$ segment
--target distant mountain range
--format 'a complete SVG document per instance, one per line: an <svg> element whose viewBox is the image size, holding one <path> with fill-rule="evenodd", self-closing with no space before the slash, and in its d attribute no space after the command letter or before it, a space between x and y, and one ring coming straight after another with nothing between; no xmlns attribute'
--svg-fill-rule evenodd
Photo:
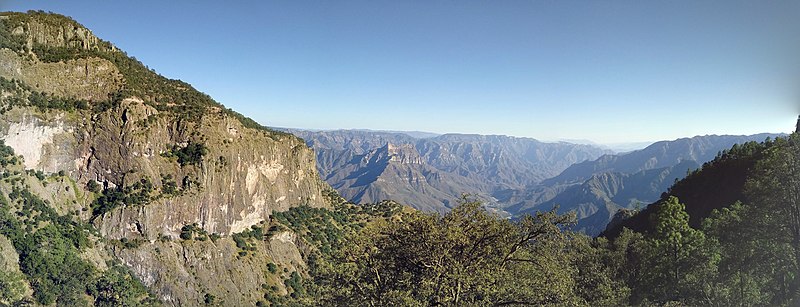
<svg viewBox="0 0 800 307"><path fill-rule="evenodd" d="M470 193L484 196L490 202L495 202L491 194L498 190L521 189L557 175L574 163L595 159L610 152L593 146L564 143L545 143L533 139L502 136L447 134L429 138L414 138L404 133L344 130L312 132L308 131L289 130L306 141L316 151L319 170L324 179L340 192L344 197L356 202L373 202L388 198L425 210L446 211L462 193Z"/></svg>
<svg viewBox="0 0 800 307"><path fill-rule="evenodd" d="M749 141L762 141L778 134L759 134L747 136L722 136L712 135L657 142L643 149L617 154L600 146L565 142L549 143L533 139L494 135L449 134L419 137L414 133L361 130L312 131L286 129L307 142L316 152L318 169L322 177L344 197L356 203L367 203L391 199L422 210L446 212L463 193L474 194L486 201L488 207L510 216L550 209L557 204L560 212L575 211L579 219L577 228L590 234L600 233L619 209L629 209L655 201L673 183L732 145Z"/></svg>

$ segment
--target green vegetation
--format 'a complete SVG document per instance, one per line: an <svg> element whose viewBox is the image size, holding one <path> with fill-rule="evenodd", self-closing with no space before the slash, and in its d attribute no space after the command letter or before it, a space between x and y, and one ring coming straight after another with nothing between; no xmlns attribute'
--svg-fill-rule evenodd
<svg viewBox="0 0 800 307"><path fill-rule="evenodd" d="M140 238L130 239L124 238L122 238L118 240L111 240L108 242L112 245L128 249L137 248L143 244L144 244L146 240Z"/></svg>
<svg viewBox="0 0 800 307"><path fill-rule="evenodd" d="M631 289L630 304L653 305L792 306L798 304L800 285L800 224L797 218L800 207L800 136L796 133L786 138L780 138L759 143L753 142L735 146L673 186L663 200L634 216L624 225L639 228L638 233L624 228L619 234L608 232L613 240L612 251L618 255L615 260L607 263ZM673 195L679 196L686 204L685 208Z"/></svg>
<svg viewBox="0 0 800 307"><path fill-rule="evenodd" d="M291 273L290 277L284 280L284 285L288 288L286 289L291 289L290 296L293 298L297 298L305 294L305 290L302 284L302 280L299 274L295 271Z"/></svg>
<svg viewBox="0 0 800 307"><path fill-rule="evenodd" d="M270 273L275 274L277 271L277 265L271 262L269 263L268 264L268 270Z"/></svg>
<svg viewBox="0 0 800 307"><path fill-rule="evenodd" d="M215 304L217 300L215 296L207 293L204 296L204 303L207 305L211 305Z"/></svg>
<svg viewBox="0 0 800 307"><path fill-rule="evenodd" d="M181 194L192 185L196 185L196 183L188 179L188 177L184 178L183 186L180 189L171 175L167 175L161 174L161 190L157 192L155 187L149 179L143 178L133 184L122 187L118 186L114 188L102 189L102 186L92 179L87 184L87 189L94 193L101 193L101 195L93 201L91 205L93 218L102 215L118 207L131 206L143 206L164 197L176 196Z"/></svg>
<svg viewBox="0 0 800 307"><path fill-rule="evenodd" d="M142 206L154 200L153 193L154 188L152 184L148 179L142 178L141 180L130 186L111 188L103 190L101 195L92 203L92 213L94 217L102 215L118 207L125 206Z"/></svg>
<svg viewBox="0 0 800 307"><path fill-rule="evenodd" d="M173 176L170 174L162 174L161 177L162 188L161 189L161 194L165 196L172 196L180 194L181 191L178 188L177 184L174 180Z"/></svg>
<svg viewBox="0 0 800 307"><path fill-rule="evenodd" d="M316 249L302 252L311 277L320 275L333 261L334 255L346 245L346 240L355 237L364 226L371 221L390 218L402 211L402 207L395 202L385 201L377 204L363 205L355 205L348 203L333 190L325 190L322 195L334 206L333 210L304 206L294 207L284 212L273 212L271 223L261 223L252 227L240 234L234 234L234 239L245 254L250 239L261 238L267 240L279 232L290 230L297 234ZM317 305L321 302L315 300L320 293L319 287L313 283L313 279L304 279L304 274L294 271L290 273L287 268L283 268L283 274L288 274L284 280L284 284L289 292L289 296L281 296L275 286L265 288L264 299L273 306L292 305ZM280 269L275 263L268 263L267 268L268 274L280 274Z"/></svg>
<svg viewBox="0 0 800 307"><path fill-rule="evenodd" d="M13 148L6 145L3 140L0 140L0 167L4 168L10 165L15 165L20 162L18 158L14 154ZM3 177L8 177L7 175Z"/></svg>
<svg viewBox="0 0 800 307"><path fill-rule="evenodd" d="M160 305L158 301L152 294L148 294L147 289L137 280L133 276L131 272L121 265L117 264L102 274L88 291L89 294L95 297L94 306L155 306Z"/></svg>
<svg viewBox="0 0 800 307"><path fill-rule="evenodd" d="M315 246L324 254L330 254L334 248L340 246L343 240L343 234L342 227L346 227L351 225L349 218L344 210L338 210L334 211L321 208L314 208L307 206L298 206L284 212L273 213L274 219L281 224L293 230ZM276 227L267 231L270 232L276 231L280 228Z"/></svg>
<svg viewBox="0 0 800 307"><path fill-rule="evenodd" d="M175 157L177 161L182 167L188 165L198 165L203 162L203 158L208 152L208 148L204 144L198 143L190 142L187 146L183 147L176 145L174 146L161 155L168 158Z"/></svg>
<svg viewBox="0 0 800 307"><path fill-rule="evenodd" d="M181 229L180 238L183 240L192 240L205 241L209 239L208 233L196 223L191 224L183 226Z"/></svg>
<svg viewBox="0 0 800 307"><path fill-rule="evenodd" d="M94 231L91 225L83 222L71 213L60 215L53 208L49 202L36 196L22 180L11 181L10 191L6 194L0 193L0 234L8 238L19 255L19 265L24 276L7 272L0 273L0 301L10 304L25 304L22 291L25 281L32 287L35 303L46 305L52 304L69 306L93 304L103 306L113 306L126 305L130 306L151 305L155 303L145 287L120 265L111 263L107 271L100 271L79 255L86 249L95 247L91 235ZM5 155L11 153L6 150L0 150ZM35 176L39 174L34 172L26 176Z"/></svg>
<svg viewBox="0 0 800 307"><path fill-rule="evenodd" d="M25 285L25 275L17 272L11 271L0 270L0 304L6 306L14 304L14 303L23 304Z"/></svg>
<svg viewBox="0 0 800 307"><path fill-rule="evenodd" d="M89 180L89 181L87 184L87 190L94 193L98 193L102 191L102 186L99 184L94 180Z"/></svg>
<svg viewBox="0 0 800 307"><path fill-rule="evenodd" d="M253 240L264 240L264 227L267 225L262 221L256 225L252 225L250 228L243 231L239 233L235 233L231 236L234 241L236 245L240 250L238 254L241 257L247 256L249 252L253 252L257 250L256 246L254 244Z"/></svg>
<svg viewBox="0 0 800 307"><path fill-rule="evenodd" d="M319 266L315 274L315 281L310 287L323 305L360 305L364 302L372 302L377 305L392 305L415 306L430 305L477 306L527 304L584 305L600 302L610 305L619 304L625 297L625 291L612 291L623 287L601 272L585 271L583 267L592 267L589 259L600 253L585 238L565 230L574 222L574 215L557 215L554 211L541 213L512 222L485 211L479 202L464 199L461 204L443 216L416 212L404 213L390 219L379 219L371 223L355 236L348 239L346 245L332 254L331 261Z"/></svg>
<svg viewBox="0 0 800 307"><path fill-rule="evenodd" d="M77 110L85 110L89 109L89 103L88 101L62 97L36 91L31 88L20 81L16 80L10 80L0 77L0 92L9 93L10 97L4 97L1 102L0 109L0 115L18 106L23 107L28 106L35 107L41 110L52 109L61 110L69 112Z"/></svg>

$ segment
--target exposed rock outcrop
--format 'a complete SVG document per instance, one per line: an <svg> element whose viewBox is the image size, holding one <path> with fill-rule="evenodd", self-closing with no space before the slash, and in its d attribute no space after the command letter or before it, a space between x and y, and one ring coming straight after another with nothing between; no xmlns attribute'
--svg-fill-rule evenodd
<svg viewBox="0 0 800 307"><path fill-rule="evenodd" d="M96 37L88 30L66 17L41 13L2 13L0 20L9 32L1 32L0 75L6 87L0 90L0 138L24 159L24 167L48 173L61 172L75 180L75 193L86 196L75 202L82 220L91 221L105 239L139 243L113 247L112 254L126 265L165 302L171 305L200 305L209 294L230 305L252 305L263 297L262 285L274 286L285 293L282 276L303 269L302 245L292 233L283 233L267 241L257 240L246 254L231 239L232 234L248 230L254 225L269 221L272 213L301 205L328 207L321 191L327 188L315 168L315 155L302 140L288 134L269 130L227 109L180 81L163 78ZM195 224L200 230L217 238L213 241L181 240L182 227ZM287 270L276 274L265 274L270 261ZM31 102L34 92L45 102ZM75 105L48 104L47 99Z"/></svg>

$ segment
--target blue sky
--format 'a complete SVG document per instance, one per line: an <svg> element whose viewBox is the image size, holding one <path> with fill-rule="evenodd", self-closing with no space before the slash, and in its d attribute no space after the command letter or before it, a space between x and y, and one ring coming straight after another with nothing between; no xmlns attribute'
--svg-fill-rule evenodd
<svg viewBox="0 0 800 307"><path fill-rule="evenodd" d="M743 134L792 131L800 110L800 1L306 1L0 1L0 11L38 9L68 15L165 76L185 80L222 103L268 126L323 129L356 128L515 135L547 140L566 139L587 139L602 143L649 141L708 134Z"/></svg>

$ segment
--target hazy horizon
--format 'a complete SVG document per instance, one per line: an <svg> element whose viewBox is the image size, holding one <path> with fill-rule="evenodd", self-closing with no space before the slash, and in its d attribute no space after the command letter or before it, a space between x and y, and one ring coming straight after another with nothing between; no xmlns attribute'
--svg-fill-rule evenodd
<svg viewBox="0 0 800 307"><path fill-rule="evenodd" d="M528 138L547 143L556 143L563 142L576 144L591 145L621 153L642 149L647 147L655 143L665 141L674 141L679 139L709 136L749 136L763 134L788 134L790 133L779 132L775 133L769 132L762 132L750 134L716 134L688 135L675 138L652 140L642 141L616 142L602 143L586 139L544 139L528 136L520 136L504 134L487 134L471 133L449 132L436 132L412 130L382 130L359 128L314 129L293 127L279 127L271 126L270 128L282 130L296 130L314 132L356 131L367 132L390 133L402 133L418 139L427 138L444 135L451 134L482 135L493 135L506 136L516 138ZM420 137L415 134L429 134L433 136Z"/></svg>
<svg viewBox="0 0 800 307"><path fill-rule="evenodd" d="M46 10L70 16L161 74L186 81L231 108L267 126L330 130L351 129L506 135L547 140L590 140L599 144L650 142L711 134L749 135L759 133L787 133L793 131L800 108L800 41L800 19L795 18L800 3L794 1L702 3L687 1L660 3L628 1L572 3L531 1L450 3L359 1L315 3L305 2L238 2L234 6L213 2L192 2L2 1L0 11Z"/></svg>

